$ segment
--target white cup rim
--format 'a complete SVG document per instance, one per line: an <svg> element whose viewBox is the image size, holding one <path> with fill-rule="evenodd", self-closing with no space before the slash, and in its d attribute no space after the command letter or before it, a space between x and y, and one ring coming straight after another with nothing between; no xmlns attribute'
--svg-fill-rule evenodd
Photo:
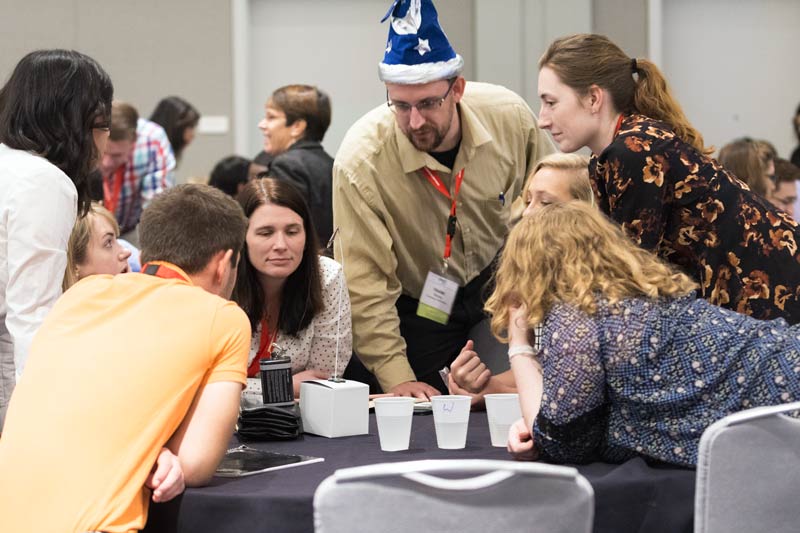
<svg viewBox="0 0 800 533"><path fill-rule="evenodd" d="M412 397L384 397L382 398L376 398L372 401L375 403L413 403L417 400Z"/></svg>

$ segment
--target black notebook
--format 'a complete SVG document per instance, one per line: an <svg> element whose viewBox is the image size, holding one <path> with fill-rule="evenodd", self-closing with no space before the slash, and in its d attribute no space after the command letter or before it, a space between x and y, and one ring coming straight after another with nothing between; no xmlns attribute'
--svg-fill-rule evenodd
<svg viewBox="0 0 800 533"><path fill-rule="evenodd" d="M240 477L313 463L322 462L324 458L301 455L291 455L255 449L244 445L228 450L217 468L215 475L221 477Z"/></svg>

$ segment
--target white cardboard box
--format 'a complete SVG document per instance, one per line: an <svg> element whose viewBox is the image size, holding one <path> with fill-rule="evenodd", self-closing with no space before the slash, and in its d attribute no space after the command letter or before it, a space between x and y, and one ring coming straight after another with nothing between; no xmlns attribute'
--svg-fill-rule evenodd
<svg viewBox="0 0 800 533"><path fill-rule="evenodd" d="M320 379L301 382L300 391L300 405L303 428L304 432L330 438L364 434L368 434L369 406L369 388L366 384L351 380L339 382Z"/></svg>

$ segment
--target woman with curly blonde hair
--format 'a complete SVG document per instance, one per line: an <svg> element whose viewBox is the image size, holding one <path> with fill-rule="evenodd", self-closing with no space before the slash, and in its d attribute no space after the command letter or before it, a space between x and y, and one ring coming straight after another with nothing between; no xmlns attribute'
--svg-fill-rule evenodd
<svg viewBox="0 0 800 533"><path fill-rule="evenodd" d="M525 418L512 427L508 449L519 458L536 458L539 454L561 462L622 461L636 455L685 466L696 465L698 440L706 427L719 418L745 408L800 400L800 337L800 326L790 327L783 318L765 322L715 306L695 296L696 285L689 277L632 243L619 228L597 210L579 201L542 207L523 220L511 232L497 274L496 290L485 305L492 318L492 331L509 345L509 355ZM542 323L541 352L531 348L531 330Z"/></svg>

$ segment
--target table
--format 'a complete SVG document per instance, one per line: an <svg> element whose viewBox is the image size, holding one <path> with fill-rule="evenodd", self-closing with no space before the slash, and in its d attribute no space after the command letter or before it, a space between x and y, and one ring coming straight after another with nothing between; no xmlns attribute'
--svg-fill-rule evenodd
<svg viewBox="0 0 800 533"><path fill-rule="evenodd" d="M240 478L215 478L209 487L187 489L183 495L169 502L151 505L146 533L177 532L205 533L313 532L313 494L318 484L337 469L368 464L426 459L510 459L506 449L491 447L486 413L474 411L471 416L466 448L462 450L439 450L436 445L432 416L414 416L410 448L401 452L381 452L379 445L374 415L370 414L369 435L328 439L307 434L297 441L280 442L246 443L253 447L280 452L325 457L324 462ZM651 466L638 458L619 465L596 463L578 466L578 470L589 480L595 491L595 532L633 533L638 532L692 532L695 472L691 470Z"/></svg>

